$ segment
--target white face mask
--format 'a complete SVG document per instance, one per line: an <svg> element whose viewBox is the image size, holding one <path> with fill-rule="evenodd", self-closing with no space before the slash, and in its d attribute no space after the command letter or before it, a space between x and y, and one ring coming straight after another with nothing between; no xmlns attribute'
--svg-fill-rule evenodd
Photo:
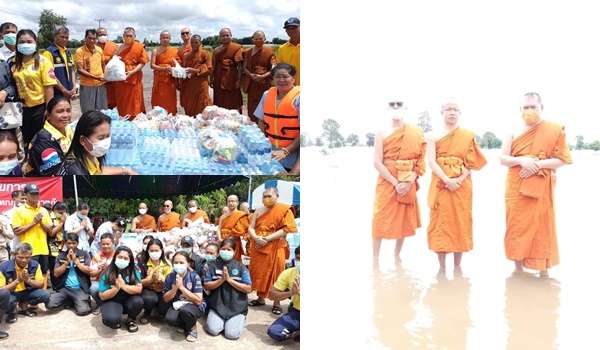
<svg viewBox="0 0 600 350"><path fill-rule="evenodd" d="M192 207L188 208L188 209L192 214L196 212L197 211L197 207Z"/></svg>
<svg viewBox="0 0 600 350"><path fill-rule="evenodd" d="M93 143L92 142L88 139L89 142L93 144L93 148L89 153L93 156L98 158L104 156L108 151L110 147L111 143L111 138L109 137L105 139L104 140Z"/></svg>
<svg viewBox="0 0 600 350"><path fill-rule="evenodd" d="M98 38L98 42L103 44L106 43L107 39L107 36L99 36Z"/></svg>
<svg viewBox="0 0 600 350"><path fill-rule="evenodd" d="M149 255L152 260L158 260L161 256L162 253L160 252L149 252Z"/></svg>
<svg viewBox="0 0 600 350"><path fill-rule="evenodd" d="M16 157L15 159L2 162L0 162L0 175L8 175L18 164L18 160Z"/></svg>
<svg viewBox="0 0 600 350"><path fill-rule="evenodd" d="M147 210L148 209L139 209L139 213L142 215L146 214Z"/></svg>

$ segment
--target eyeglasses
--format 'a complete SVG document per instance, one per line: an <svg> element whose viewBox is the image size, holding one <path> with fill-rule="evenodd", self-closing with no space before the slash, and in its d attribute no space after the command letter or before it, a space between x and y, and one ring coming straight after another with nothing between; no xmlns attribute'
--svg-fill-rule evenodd
<svg viewBox="0 0 600 350"><path fill-rule="evenodd" d="M403 102L389 102L388 104L390 105L388 106L393 108L394 106L401 107L403 106Z"/></svg>
<svg viewBox="0 0 600 350"><path fill-rule="evenodd" d="M187 32L181 32L181 35L188 35L191 33L189 32L185 31Z"/></svg>
<svg viewBox="0 0 600 350"><path fill-rule="evenodd" d="M443 111L446 112L460 112L460 109L454 108L444 108Z"/></svg>

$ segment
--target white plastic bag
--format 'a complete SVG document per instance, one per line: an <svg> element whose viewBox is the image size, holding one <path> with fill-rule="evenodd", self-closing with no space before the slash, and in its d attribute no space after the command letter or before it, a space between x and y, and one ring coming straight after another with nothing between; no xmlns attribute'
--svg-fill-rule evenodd
<svg viewBox="0 0 600 350"><path fill-rule="evenodd" d="M118 55L116 55L107 63L106 68L105 75L104 77L106 81L123 81L126 79L125 64Z"/></svg>
<svg viewBox="0 0 600 350"><path fill-rule="evenodd" d="M178 62L174 59L173 59L175 63L176 67L172 68L172 76L175 78L185 79L187 77L185 69L180 66Z"/></svg>

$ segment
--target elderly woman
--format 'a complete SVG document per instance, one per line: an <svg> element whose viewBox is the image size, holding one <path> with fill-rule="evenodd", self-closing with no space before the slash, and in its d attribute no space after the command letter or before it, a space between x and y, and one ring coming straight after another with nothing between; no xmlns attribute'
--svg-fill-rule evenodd
<svg viewBox="0 0 600 350"><path fill-rule="evenodd" d="M259 119L258 126L269 139L271 143L272 153L273 159L280 162L289 174L296 175L300 175L299 169L300 155L300 87L294 85L295 81L296 68L286 63L278 63L272 68L271 73L275 86L271 88L263 94L262 98L253 114Z"/></svg>

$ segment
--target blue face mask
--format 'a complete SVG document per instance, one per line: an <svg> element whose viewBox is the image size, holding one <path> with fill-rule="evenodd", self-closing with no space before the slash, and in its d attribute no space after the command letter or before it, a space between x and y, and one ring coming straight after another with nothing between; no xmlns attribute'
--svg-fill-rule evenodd
<svg viewBox="0 0 600 350"><path fill-rule="evenodd" d="M219 254L222 259L227 262L228 261L229 261L233 258L234 254L234 252L232 251L221 250Z"/></svg>
<svg viewBox="0 0 600 350"><path fill-rule="evenodd" d="M16 41L16 34L12 33L8 33L4 35L4 42L7 44L11 45L15 45Z"/></svg>
<svg viewBox="0 0 600 350"><path fill-rule="evenodd" d="M18 159L15 158L14 160L4 161L5 162L0 162L0 175L8 175L18 164Z"/></svg>
<svg viewBox="0 0 600 350"><path fill-rule="evenodd" d="M17 46L17 50L24 55L31 55L37 51L36 44L18 44Z"/></svg>
<svg viewBox="0 0 600 350"><path fill-rule="evenodd" d="M181 248L181 251L185 252L189 255L191 255L192 251L192 249L190 248Z"/></svg>
<svg viewBox="0 0 600 350"><path fill-rule="evenodd" d="M187 269L187 265L185 264L173 264L173 269L176 273L180 275L184 273Z"/></svg>
<svg viewBox="0 0 600 350"><path fill-rule="evenodd" d="M205 258L207 262L214 262L217 258L216 256L210 255L205 255Z"/></svg>
<svg viewBox="0 0 600 350"><path fill-rule="evenodd" d="M82 215L84 214L77 213L77 217L81 220L83 220L88 216Z"/></svg>
<svg viewBox="0 0 600 350"><path fill-rule="evenodd" d="M122 259L117 259L115 262L116 267L120 269L124 269L128 267L130 262Z"/></svg>
<svg viewBox="0 0 600 350"><path fill-rule="evenodd" d="M62 217L62 214L58 213L55 213L56 218L59 219Z"/></svg>

